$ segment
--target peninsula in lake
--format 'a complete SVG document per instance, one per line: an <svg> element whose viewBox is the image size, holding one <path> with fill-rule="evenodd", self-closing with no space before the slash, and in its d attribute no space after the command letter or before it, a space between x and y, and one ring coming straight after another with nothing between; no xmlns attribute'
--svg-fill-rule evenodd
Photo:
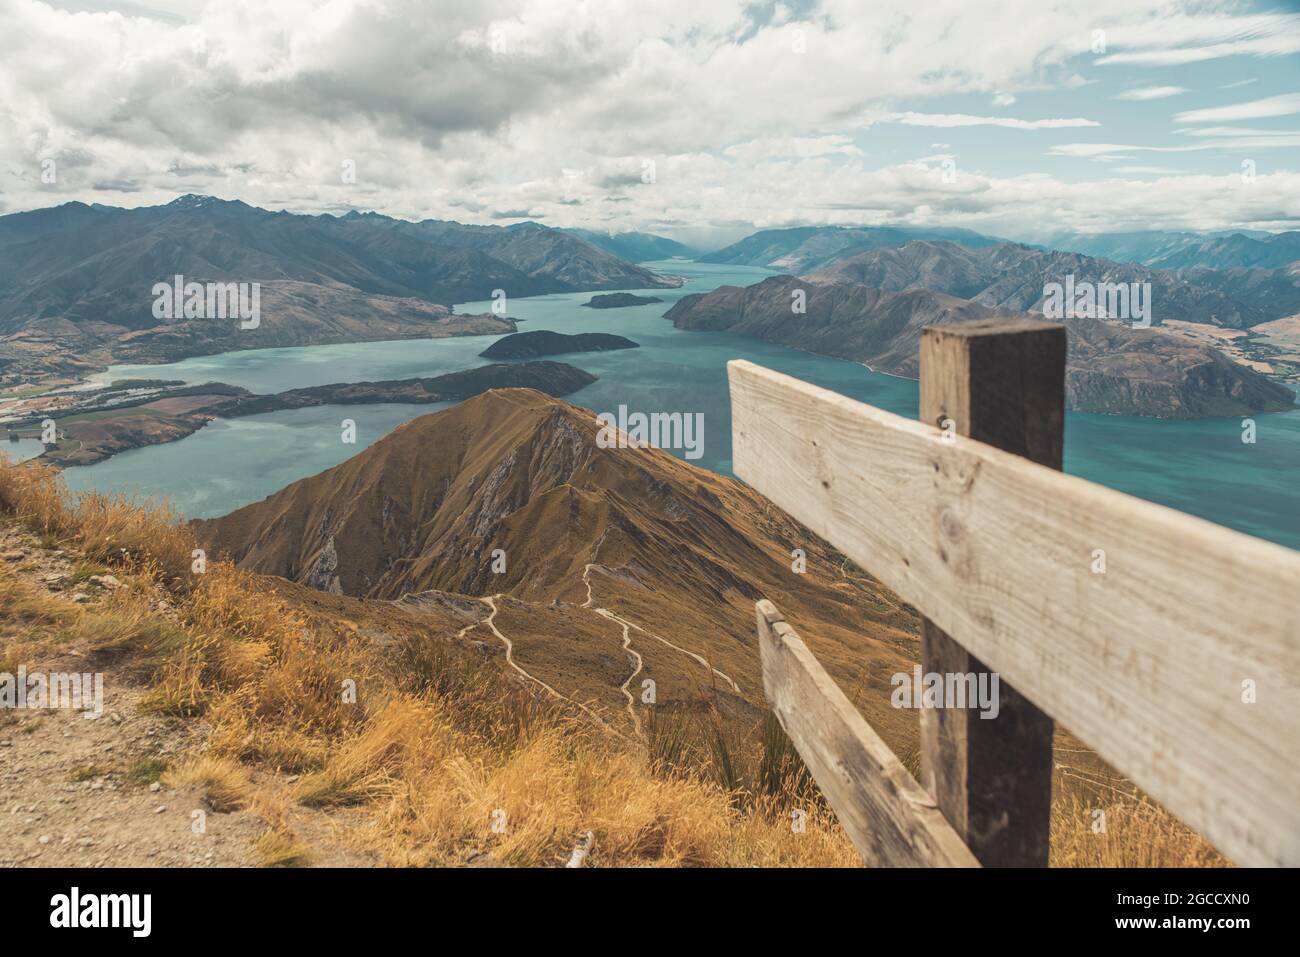
<svg viewBox="0 0 1300 957"><path fill-rule="evenodd" d="M98 394L95 402L56 417L58 443L48 446L39 459L60 467L91 465L125 450L175 441L193 434L215 418L233 418L277 411L318 406L392 403L424 404L462 400L496 388L529 388L553 397L568 395L596 381L596 376L567 364L543 360L523 363L498 363L434 377L368 382L347 382L261 395L221 383L164 389L106 404ZM19 434L40 427L36 422L11 428Z"/></svg>

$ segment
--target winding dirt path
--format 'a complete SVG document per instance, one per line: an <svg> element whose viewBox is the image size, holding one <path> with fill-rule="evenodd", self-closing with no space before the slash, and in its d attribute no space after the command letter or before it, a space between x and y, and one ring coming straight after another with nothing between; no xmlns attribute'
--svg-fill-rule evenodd
<svg viewBox="0 0 1300 957"><path fill-rule="evenodd" d="M471 624L460 630L457 637L461 637L480 624L485 624L504 645L506 650L505 659L507 664L525 679L538 685L558 700L574 705L596 721L604 731L620 737L625 737L607 724L599 715L586 705L563 694L541 679L530 673L516 662L513 657L514 649L513 642L499 630L494 621L499 610L495 600L504 596L502 592L495 595L476 598L492 611L484 620ZM640 734L640 727L634 716L634 724Z"/></svg>
<svg viewBox="0 0 1300 957"><path fill-rule="evenodd" d="M727 683L735 693L739 694L740 690L735 681L722 671L713 667L707 659L643 628L634 622L624 619L604 608L593 608L594 611L618 622L626 628L630 627L695 660L713 675L717 676ZM605 567L594 563L587 563L584 568L583 581L587 588L587 598L581 607L592 608L594 600L590 578L590 572L593 567Z"/></svg>
<svg viewBox="0 0 1300 957"><path fill-rule="evenodd" d="M623 632L623 649L634 662L635 668L619 688L627 699L627 709L637 735L644 740L645 736L638 714L635 709L635 699L628 686L641 671L643 666L643 657L631 647L631 640L629 623L603 608L593 610L598 614L621 624Z"/></svg>

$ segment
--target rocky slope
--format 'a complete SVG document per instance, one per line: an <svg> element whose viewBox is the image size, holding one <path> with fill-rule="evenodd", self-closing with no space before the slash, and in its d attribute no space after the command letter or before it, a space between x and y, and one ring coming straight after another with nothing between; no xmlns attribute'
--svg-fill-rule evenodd
<svg viewBox="0 0 1300 957"><path fill-rule="evenodd" d="M735 332L818 353L863 362L876 371L916 377L921 329L927 325L1014 314L973 301L922 289L889 292L852 282L825 282L782 275L748 287L722 287L706 294L683 297L666 315L679 328ZM1264 376L1231 361L1216 350L1157 330L1138 330L1119 324L1087 319L1066 320L1070 335L1070 353L1067 362L1067 398L1070 408L1080 411L1179 418L1284 410L1294 406L1294 393ZM806 298L806 314L792 313L793 295L801 289Z"/></svg>

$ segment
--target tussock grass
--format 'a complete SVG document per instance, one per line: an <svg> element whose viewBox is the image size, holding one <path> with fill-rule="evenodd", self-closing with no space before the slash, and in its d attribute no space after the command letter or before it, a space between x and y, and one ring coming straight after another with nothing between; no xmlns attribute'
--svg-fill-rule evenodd
<svg viewBox="0 0 1300 957"><path fill-rule="evenodd" d="M18 580L0 564L0 663L26 661L42 641L53 647L74 643L132 669L151 684L146 706L181 717L201 714L209 730L205 752L169 768L132 769L127 776L157 774L169 786L199 786L213 811L246 807L269 824L253 850L264 867L309 864L311 851L294 835L290 820L307 809L351 807L340 826L349 843L391 865L459 864L474 859L521 866L560 866L582 834L595 833L587 866L857 866L860 861L782 730L770 715L746 731L712 711L691 714L656 707L647 722L647 747L612 740L473 656L460 654L443 634L399 635L380 647L360 637L349 623L316 617L229 563L209 560L204 575L189 571L194 541L171 513L104 496L69 497L50 468L0 464L0 512L78 553L80 562L108 567L126 584L93 608L81 608ZM1221 862L1205 842L1140 795L1113 797L1104 834L1093 833L1086 798L1060 795L1053 817L1053 864L1058 866L1175 865ZM280 775L302 775L290 789ZM915 770L915 753L903 758Z"/></svg>
<svg viewBox="0 0 1300 957"><path fill-rule="evenodd" d="M266 867L295 867L304 866L310 863L310 850L288 832L277 830L270 830L263 835L254 843L254 852L261 866Z"/></svg>
<svg viewBox="0 0 1300 957"><path fill-rule="evenodd" d="M248 769L229 759L210 755L204 755L164 771L159 778L165 786L178 788L196 786L202 789L204 802L213 812L224 813L240 809L247 804L251 783L251 776Z"/></svg>
<svg viewBox="0 0 1300 957"><path fill-rule="evenodd" d="M112 496L92 493L69 496L56 469L34 461L13 466L6 459L0 463L0 511L13 516L51 542L74 544L81 551L83 560L120 567L150 564L173 584L183 585L188 579L194 545L177 516L165 503L144 507L125 496Z"/></svg>

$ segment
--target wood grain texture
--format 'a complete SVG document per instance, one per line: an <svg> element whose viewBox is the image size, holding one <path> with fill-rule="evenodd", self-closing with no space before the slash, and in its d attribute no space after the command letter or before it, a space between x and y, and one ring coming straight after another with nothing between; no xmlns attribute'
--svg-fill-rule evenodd
<svg viewBox="0 0 1300 957"><path fill-rule="evenodd" d="M944 866L979 867L978 862L940 812L934 799L921 787L843 693L770 601L762 600L755 605L766 698L867 866Z"/></svg>
<svg viewBox="0 0 1300 957"><path fill-rule="evenodd" d="M1300 553L1071 477L963 437L946 440L934 429L746 362L730 362L735 473L868 570L1154 797L1241 865L1299 865L1300 848ZM1092 571L1098 551L1105 552L1106 573ZM1255 703L1242 699L1253 682Z"/></svg>
<svg viewBox="0 0 1300 957"><path fill-rule="evenodd" d="M1054 728L1052 718L1019 693L1009 681L1000 679L998 716L988 720L969 708L921 709L922 783L983 866L1046 866L1049 860ZM920 345L920 419L1028 459L1059 470L1063 455L1066 337L1064 326L1026 319L982 321L924 328ZM982 674L989 668L928 618L922 618L921 663L926 674Z"/></svg>

